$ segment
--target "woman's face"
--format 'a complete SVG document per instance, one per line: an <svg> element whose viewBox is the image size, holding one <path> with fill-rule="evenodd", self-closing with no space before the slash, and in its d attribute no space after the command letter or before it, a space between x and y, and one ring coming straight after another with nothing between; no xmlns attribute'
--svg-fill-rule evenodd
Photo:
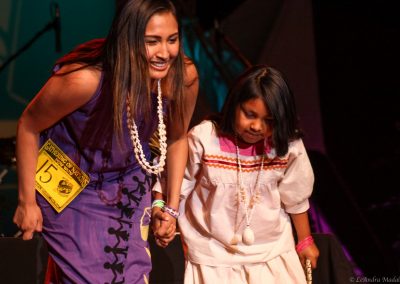
<svg viewBox="0 0 400 284"><path fill-rule="evenodd" d="M179 51L179 43L178 24L174 15L170 12L156 13L151 17L147 24L145 32L145 44L147 53L147 57L149 65L149 71L151 79L162 79L167 75L170 68Z"/></svg>
<svg viewBox="0 0 400 284"><path fill-rule="evenodd" d="M236 133L244 142L252 144L260 141L266 138L271 136L272 132L272 122L273 120L262 99L258 98L254 98L244 102L236 108L235 119L235 129Z"/></svg>

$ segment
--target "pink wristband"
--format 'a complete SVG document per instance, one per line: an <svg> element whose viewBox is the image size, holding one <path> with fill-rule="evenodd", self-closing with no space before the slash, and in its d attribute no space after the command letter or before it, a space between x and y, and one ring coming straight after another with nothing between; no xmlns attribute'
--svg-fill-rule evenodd
<svg viewBox="0 0 400 284"><path fill-rule="evenodd" d="M174 209L170 207L165 205L162 209L163 212L167 212L170 215L176 219L179 217L180 213L176 210L174 210Z"/></svg>
<svg viewBox="0 0 400 284"><path fill-rule="evenodd" d="M305 238L296 245L296 249L297 253L299 253L305 249L307 247L313 244L314 242L313 238L311 235Z"/></svg>

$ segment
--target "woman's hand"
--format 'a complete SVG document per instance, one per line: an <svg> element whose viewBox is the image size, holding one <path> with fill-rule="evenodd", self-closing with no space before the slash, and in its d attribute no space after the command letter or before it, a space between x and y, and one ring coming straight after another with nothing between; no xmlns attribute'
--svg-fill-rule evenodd
<svg viewBox="0 0 400 284"><path fill-rule="evenodd" d="M43 220L41 211L38 205L35 202L30 204L18 204L13 218L13 222L19 227L22 232L22 236L23 240L28 240L32 239L34 232L42 232L42 224Z"/></svg>
<svg viewBox="0 0 400 284"><path fill-rule="evenodd" d="M167 213L162 211L160 207L153 207L152 212L152 228L155 238L157 245L164 248L173 240L175 236L176 226L176 219Z"/></svg>

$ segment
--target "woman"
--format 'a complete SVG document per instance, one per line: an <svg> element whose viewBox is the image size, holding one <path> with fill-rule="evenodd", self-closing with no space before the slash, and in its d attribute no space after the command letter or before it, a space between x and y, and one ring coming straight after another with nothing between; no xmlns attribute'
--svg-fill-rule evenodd
<svg viewBox="0 0 400 284"><path fill-rule="evenodd" d="M175 8L169 0L130 0L121 6L113 22L110 32L105 40L94 40L79 46L57 62L53 74L25 110L20 118L17 133L17 168L19 175L19 202L13 219L23 233L23 240L31 239L33 233L42 231L49 248L49 254L55 265L57 280L63 283L146 283L151 266L147 242L147 232L150 219L150 192L151 174L163 171L164 155L168 174L168 207L174 210L178 208L180 188L187 157L187 145L186 132L194 107L198 89L197 73L194 65L183 54L181 38ZM40 167L36 175L39 148L50 139L91 179L86 186L60 213L56 212L47 200L35 192L35 179L42 172ZM164 245L174 237L175 219L155 207L153 215L161 225L155 235L163 238ZM158 125L160 135L161 155L159 164L152 166L150 162L149 138ZM164 132L163 113L167 104L167 149L163 149L165 137Z"/></svg>

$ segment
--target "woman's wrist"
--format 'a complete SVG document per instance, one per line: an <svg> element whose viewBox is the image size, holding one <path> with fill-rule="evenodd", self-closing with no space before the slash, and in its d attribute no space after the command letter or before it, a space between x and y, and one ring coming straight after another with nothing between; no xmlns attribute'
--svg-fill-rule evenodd
<svg viewBox="0 0 400 284"><path fill-rule="evenodd" d="M174 210L178 210L179 206L179 197L174 197L168 196L166 204L167 206L174 209Z"/></svg>
<svg viewBox="0 0 400 284"><path fill-rule="evenodd" d="M167 213L176 219L180 216L178 215L180 215L178 210L176 210L170 206L168 205L166 205L166 203L164 200L160 199L155 199L152 204L152 209L157 208L161 209L162 211Z"/></svg>
<svg viewBox="0 0 400 284"><path fill-rule="evenodd" d="M152 206L152 210L155 207L157 207L161 209L165 206L165 201L161 199L155 199L153 202L151 208Z"/></svg>
<svg viewBox="0 0 400 284"><path fill-rule="evenodd" d="M178 219L179 215L180 215L179 211L178 211L167 205L166 205L161 209L164 213L165 212L172 216L173 218Z"/></svg>
<svg viewBox="0 0 400 284"><path fill-rule="evenodd" d="M25 206L30 206L37 205L36 199L34 194L32 197L22 196L20 195L18 198L18 205Z"/></svg>

